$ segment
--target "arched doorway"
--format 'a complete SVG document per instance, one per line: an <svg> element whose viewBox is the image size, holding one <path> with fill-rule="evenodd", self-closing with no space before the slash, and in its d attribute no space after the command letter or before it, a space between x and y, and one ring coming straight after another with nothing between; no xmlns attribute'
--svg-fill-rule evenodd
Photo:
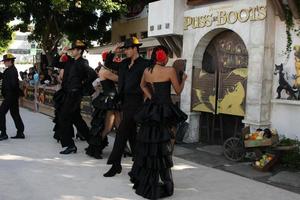
<svg viewBox="0 0 300 200"><path fill-rule="evenodd" d="M204 52L201 66L193 66L192 102L192 111L201 112L200 127L200 140L204 140L216 143L215 141L222 143L224 139L238 133L242 126L242 120L245 114L245 108L248 66L248 53L245 44L238 34L230 30L225 30L215 36L208 44ZM215 136L219 136L219 140L215 140Z"/></svg>

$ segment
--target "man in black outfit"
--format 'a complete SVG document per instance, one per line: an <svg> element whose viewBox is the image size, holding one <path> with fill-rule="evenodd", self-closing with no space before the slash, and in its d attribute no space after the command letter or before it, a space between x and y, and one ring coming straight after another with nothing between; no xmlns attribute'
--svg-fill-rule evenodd
<svg viewBox="0 0 300 200"><path fill-rule="evenodd" d="M7 54L3 56L3 60L0 62L4 62L6 68L3 74L2 88L1 92L4 99L0 107L0 129L1 133L0 137L0 141L8 139L8 137L6 133L6 115L9 109L14 122L17 129L17 133L16 136L10 138L17 139L23 139L25 138L24 131L24 125L20 116L19 111L19 101L18 103L20 92L18 74L18 72L14 64L15 57L11 54Z"/></svg>
<svg viewBox="0 0 300 200"><path fill-rule="evenodd" d="M67 147L65 150L60 152L60 154L68 154L77 152L77 148L73 140L72 126L74 121L78 121L82 122L81 117L80 110L80 106L83 94L84 85L91 85L93 81L97 78L97 75L93 69L88 65L88 61L82 58L83 53L87 46L81 41L77 40L72 44L72 54L74 59L70 67L68 76L67 77L65 98L58 116L58 135L60 136L62 147ZM89 137L89 129L85 122L82 123L80 132L87 141Z"/></svg>
<svg viewBox="0 0 300 200"><path fill-rule="evenodd" d="M54 120L53 120L56 124L53 130L55 132L53 137L58 141L60 141L61 137L58 132L59 128L57 125L57 119L61 109L61 107L63 103L64 97L68 90L67 84L70 70L72 67L74 60L68 55L67 54L66 50L64 50L61 55L57 55L54 60L53 63L54 66L63 70L62 77L61 88L54 96L57 98L54 98L55 104L55 116ZM76 138L80 138L80 140L86 140L82 134L81 136L81 132L85 132L87 130L87 126L81 115L80 110L79 108L76 112L76 117L73 118L73 123L77 130ZM72 125L70 132L71 131L73 138L74 136L74 130Z"/></svg>
<svg viewBox="0 0 300 200"><path fill-rule="evenodd" d="M142 44L138 40L138 39L134 37L126 40L121 48L125 49L125 53L127 57L120 63L113 62L114 54L110 52L106 60L105 65L110 66L115 65L115 67L119 67L118 81L119 93L121 99L122 107L122 120L119 126L116 136L113 148L107 163L112 165L111 169L103 175L106 177L110 177L114 176L122 171L121 163L121 159L128 139L130 144L133 156L134 152L136 140L136 124L134 118L134 116L142 105L143 103L143 93L140 87L141 78L142 78L145 68L149 65L149 61L144 59L139 56L139 48ZM120 52L120 46L118 45L115 50L115 54L116 53Z"/></svg>

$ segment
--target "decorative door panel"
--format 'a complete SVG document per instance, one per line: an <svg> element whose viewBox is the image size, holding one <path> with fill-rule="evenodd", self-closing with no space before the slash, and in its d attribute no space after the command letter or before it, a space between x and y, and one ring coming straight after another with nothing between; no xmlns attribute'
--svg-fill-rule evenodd
<svg viewBox="0 0 300 200"><path fill-rule="evenodd" d="M244 116L245 114L245 104L246 92L247 72L248 72L247 68L237 68L230 72L226 73L221 73L219 76L220 82L219 87L217 109L217 114L221 113L223 114L227 114L239 116Z"/></svg>
<svg viewBox="0 0 300 200"><path fill-rule="evenodd" d="M248 54L245 46L241 38L235 33L231 31L224 31L218 35L210 42L205 51L203 59L202 68L195 68L193 75L193 85L192 108L193 111L209 112L216 114L226 114L240 116L245 116L245 110L246 88L247 78Z"/></svg>
<svg viewBox="0 0 300 200"><path fill-rule="evenodd" d="M192 110L195 111L214 113L215 112L216 100L216 89L215 74L213 73L209 73L205 71L200 68L194 68L193 84L192 101Z"/></svg>

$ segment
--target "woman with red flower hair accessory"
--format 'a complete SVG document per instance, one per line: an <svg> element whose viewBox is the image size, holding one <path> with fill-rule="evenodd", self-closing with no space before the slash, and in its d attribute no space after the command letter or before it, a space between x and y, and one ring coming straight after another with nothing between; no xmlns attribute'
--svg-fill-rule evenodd
<svg viewBox="0 0 300 200"><path fill-rule="evenodd" d="M102 159L102 152L105 147L108 146L108 139L107 135L113 130L113 127L118 128L121 120L120 113L120 104L117 89L115 84L118 82L118 68L113 66L105 65L106 60L110 56L108 51L103 51L101 55L103 60L104 64L100 69L98 73L98 78L100 79L100 83L102 87L102 92L94 99L92 103L94 108L93 117L91 124L89 144L88 148L86 148L86 154L97 159Z"/></svg>
<svg viewBox="0 0 300 200"><path fill-rule="evenodd" d="M180 84L175 69L172 67L166 67L168 60L168 50L163 46L159 46L153 49L151 58L152 62L151 66L145 70L141 81L140 85L146 97L142 110L134 117L139 125L140 123L140 128L136 138L137 142L136 147L136 156L130 173L129 174L131 180L134 184L133 188L135 189L137 194L149 199L155 199L162 198L173 195L174 189L174 185L172 176L171 167L173 166L172 155L173 146L172 141L175 137L175 132L174 127L187 119L187 115L180 110L176 105L172 103L171 96L171 84L178 96L182 92L186 78L188 77L184 73Z"/></svg>

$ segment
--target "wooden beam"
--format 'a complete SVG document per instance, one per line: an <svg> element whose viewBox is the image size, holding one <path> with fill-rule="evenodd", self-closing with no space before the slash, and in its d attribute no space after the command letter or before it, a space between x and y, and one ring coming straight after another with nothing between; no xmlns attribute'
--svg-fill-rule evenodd
<svg viewBox="0 0 300 200"><path fill-rule="evenodd" d="M164 38L166 39L166 41L177 57L181 57L181 47L178 46L173 39L174 36L168 36Z"/></svg>
<svg viewBox="0 0 300 200"><path fill-rule="evenodd" d="M296 0L288 0L288 5L292 13L294 18L296 19L300 19L299 12L298 7L297 9L297 5L295 1Z"/></svg>
<svg viewBox="0 0 300 200"><path fill-rule="evenodd" d="M274 7L275 5L276 12L282 21L286 20L285 19L285 13L283 5L281 1L282 0L272 0Z"/></svg>

